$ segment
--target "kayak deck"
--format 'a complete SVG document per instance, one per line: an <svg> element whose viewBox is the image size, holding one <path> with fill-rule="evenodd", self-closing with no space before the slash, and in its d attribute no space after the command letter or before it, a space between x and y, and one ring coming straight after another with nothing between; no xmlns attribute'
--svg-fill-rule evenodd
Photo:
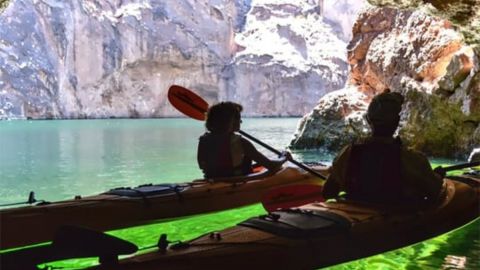
<svg viewBox="0 0 480 270"><path fill-rule="evenodd" d="M170 188L166 187L162 192L154 191L155 186L146 185L135 189L114 189L109 192L98 195L51 203L0 210L0 250L33 244L52 240L55 232L63 225L75 225L101 231L116 229L151 223L161 220L228 209L259 202L263 194L271 188L296 184L320 184L319 179L297 168L285 166L277 172L273 173L265 171L244 177L237 177L217 179L210 181L205 179L176 184ZM135 195L139 196L128 196L129 193Z"/></svg>

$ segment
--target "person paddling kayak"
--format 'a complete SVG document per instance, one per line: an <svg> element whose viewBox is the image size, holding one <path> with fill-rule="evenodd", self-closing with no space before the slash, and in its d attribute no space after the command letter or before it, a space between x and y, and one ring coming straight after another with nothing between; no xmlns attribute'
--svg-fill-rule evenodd
<svg viewBox="0 0 480 270"><path fill-rule="evenodd" d="M236 132L240 130L242 105L231 102L221 102L210 107L207 112L206 121L206 128L208 131L199 138L197 157L198 165L204 174L205 178L212 178L245 175L252 172L252 161L254 161L270 170L276 170L290 157L288 152L283 153L279 160L271 160L258 151L251 143Z"/></svg>
<svg viewBox="0 0 480 270"><path fill-rule="evenodd" d="M414 204L433 201L437 199L442 189L443 178L446 172L440 167L432 170L428 160L424 154L409 149L403 145L399 137L393 136L399 124L401 110L404 99L400 93L387 91L374 97L368 108L366 117L372 131L371 136L359 142L346 146L335 159L330 170L330 174L324 187L323 194L325 198L336 198L343 190L346 199L364 201L374 203L401 204L410 203Z"/></svg>

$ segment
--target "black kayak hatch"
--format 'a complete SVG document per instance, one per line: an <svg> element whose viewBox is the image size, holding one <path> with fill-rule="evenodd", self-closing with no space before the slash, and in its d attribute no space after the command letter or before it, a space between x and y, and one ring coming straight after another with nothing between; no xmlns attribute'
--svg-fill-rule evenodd
<svg viewBox="0 0 480 270"><path fill-rule="evenodd" d="M176 194L180 193L188 187L186 185L170 184L158 184L156 185L148 184L132 188L128 187L124 187L116 188L109 190L103 194L122 196L127 197L146 197L164 195L168 195L176 193Z"/></svg>
<svg viewBox="0 0 480 270"><path fill-rule="evenodd" d="M257 229L280 236L292 238L301 238L314 237L335 232L348 232L351 225L350 221L344 217L331 212L293 209L277 211L262 216L251 218L238 224L238 225Z"/></svg>

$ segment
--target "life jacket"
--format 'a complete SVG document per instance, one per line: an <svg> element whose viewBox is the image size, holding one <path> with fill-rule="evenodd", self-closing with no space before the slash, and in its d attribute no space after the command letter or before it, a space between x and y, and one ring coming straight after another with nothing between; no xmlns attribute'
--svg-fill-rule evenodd
<svg viewBox="0 0 480 270"><path fill-rule="evenodd" d="M375 203L401 203L403 198L404 190L401 172L401 142L398 138L394 143L387 143L374 141L352 145L350 158L348 163L346 185L346 199L363 201Z"/></svg>
<svg viewBox="0 0 480 270"><path fill-rule="evenodd" d="M252 172L252 160L246 156L243 150L241 139L241 136L234 134L217 134L207 133L200 137L200 144L203 144L204 149L207 149L206 155L200 158L205 162L206 166L204 170L205 177L210 178L235 176L248 174Z"/></svg>

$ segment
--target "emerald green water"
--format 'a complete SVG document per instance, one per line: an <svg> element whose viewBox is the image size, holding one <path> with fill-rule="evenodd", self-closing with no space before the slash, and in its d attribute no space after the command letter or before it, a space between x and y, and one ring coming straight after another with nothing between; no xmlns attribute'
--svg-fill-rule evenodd
<svg viewBox="0 0 480 270"><path fill-rule="evenodd" d="M52 201L70 198L76 195L89 195L98 193L114 187L131 186L148 183L162 183L187 181L202 176L196 165L196 150L197 138L204 132L203 123L188 119L150 119L146 120L85 120L63 121L0 121L0 204L12 203L26 201L29 191L35 191L37 199ZM328 268L329 269L480 269L480 221L477 221L455 231L412 246L360 260ZM156 244L160 233L167 233L170 240L187 240L207 232L231 226L252 216L263 214L264 211L259 204L251 206L174 221L110 232L115 235L131 241L144 248ZM284 149L290 140L299 118L268 118L266 119L245 119L241 129L278 149ZM332 158L317 151L293 152L294 159L307 161L328 161ZM77 269L97 263L94 259L59 261L52 266ZM453 163L454 161L436 161ZM271 155L265 149L264 153Z"/></svg>

